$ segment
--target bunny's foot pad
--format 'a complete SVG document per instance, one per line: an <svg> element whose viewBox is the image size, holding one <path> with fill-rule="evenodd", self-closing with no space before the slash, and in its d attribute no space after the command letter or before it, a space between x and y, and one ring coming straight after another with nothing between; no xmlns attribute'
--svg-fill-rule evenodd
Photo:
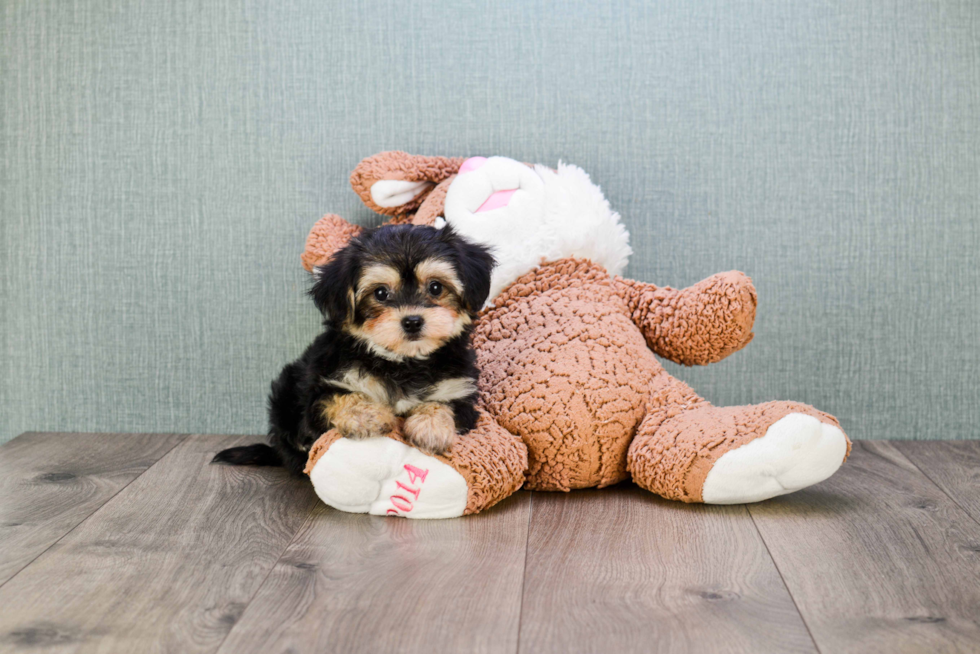
<svg viewBox="0 0 980 654"><path fill-rule="evenodd" d="M329 506L346 512L398 516L413 518L448 518L462 516L466 507L468 494L466 480L450 466L435 457L428 456L398 440L384 436L360 440L336 438L322 454L309 471L309 476L319 497Z"/></svg>
<svg viewBox="0 0 980 654"><path fill-rule="evenodd" d="M791 413L770 426L765 435L721 456L706 477L701 497L705 503L728 504L756 502L792 492L820 482L828 478L842 465L848 450L847 438L836 425L825 423L812 416L799 413Z"/></svg>
<svg viewBox="0 0 980 654"><path fill-rule="evenodd" d="M628 453L628 465L634 481L640 486L669 499L717 504L733 504L757 502L801 489L825 480L841 466L850 451L850 442L833 417L799 402L775 401L749 406L719 407L703 404L661 422L653 413L641 425Z"/></svg>
<svg viewBox="0 0 980 654"><path fill-rule="evenodd" d="M449 518L476 513L490 507L514 492L523 484L527 461L526 446L519 440L483 414L474 430L460 437L446 455L430 456L409 445L398 432L390 436L356 440L344 438L335 431L326 432L311 449L306 471L318 496L328 505L342 511L387 516L428 519Z"/></svg>

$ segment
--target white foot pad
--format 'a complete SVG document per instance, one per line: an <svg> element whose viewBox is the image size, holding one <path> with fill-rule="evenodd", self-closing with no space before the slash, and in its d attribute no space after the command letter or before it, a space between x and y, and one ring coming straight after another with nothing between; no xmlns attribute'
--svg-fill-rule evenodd
<svg viewBox="0 0 980 654"><path fill-rule="evenodd" d="M770 426L765 435L721 456L707 475L702 491L702 502L713 504L732 504L756 502L795 491L827 479L842 465L847 449L846 438L841 430L805 414L794 413L786 416Z"/></svg>
<svg viewBox="0 0 980 654"><path fill-rule="evenodd" d="M412 518L448 518L461 516L466 508L468 490L464 478L452 468L441 461L394 439L379 437L364 440L338 439L317 462L309 475L317 495L331 507L348 512L398 516Z"/></svg>

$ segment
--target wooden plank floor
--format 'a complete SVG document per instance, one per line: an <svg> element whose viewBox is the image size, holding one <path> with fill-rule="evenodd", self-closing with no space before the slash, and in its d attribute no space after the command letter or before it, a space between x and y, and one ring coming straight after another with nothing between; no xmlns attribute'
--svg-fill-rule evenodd
<svg viewBox="0 0 980 654"><path fill-rule="evenodd" d="M980 652L980 442L860 442L841 472L817 487L751 506L709 507L668 502L629 485L564 494L520 492L483 515L448 521L409 521L340 513L320 504L307 483L276 470L209 466L214 451L256 438L227 436L28 434L0 447L0 652L581 652Z"/></svg>

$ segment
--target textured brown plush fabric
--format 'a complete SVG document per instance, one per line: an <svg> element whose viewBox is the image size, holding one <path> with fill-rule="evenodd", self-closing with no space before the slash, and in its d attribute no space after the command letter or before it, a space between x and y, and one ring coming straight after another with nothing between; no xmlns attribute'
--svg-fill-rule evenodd
<svg viewBox="0 0 980 654"><path fill-rule="evenodd" d="M425 196L424 192L409 203L394 207L379 207L372 201L371 188L375 182L383 180L418 181L427 181L437 184L457 173L465 158L411 155L400 151L378 153L361 161L351 175L350 182L353 189L367 206L378 213L390 216L397 216L410 213L419 207Z"/></svg>
<svg viewBox="0 0 980 654"><path fill-rule="evenodd" d="M526 487L532 490L564 490L610 485L631 477L641 486L671 499L700 502L703 482L712 465L722 454L765 434L767 427L794 410L836 425L835 418L793 401L742 407L714 408L684 383L668 375L651 351L683 364L705 364L721 359L749 343L756 305L755 291L748 276L735 272L717 274L689 288L678 290L611 276L601 267L586 260L564 259L538 267L515 281L478 317L473 338L481 370L481 404L502 429L493 437L493 421L484 419L472 435L473 443L507 442L505 434L518 434L527 447ZM511 481L504 490L493 481L508 477L485 472L495 456L508 471L515 460L504 449L486 458L488 450L475 449L455 464L467 480L473 479L469 509L495 502L520 486ZM320 220L313 232L336 230L337 239L311 236L303 261L330 258L323 244L342 247L346 231L333 215Z"/></svg>
<svg viewBox="0 0 980 654"><path fill-rule="evenodd" d="M316 223L308 235L304 251L301 256L303 267L310 272L317 266L324 265L336 251L342 248L354 237L364 230L360 227L349 223L341 217L334 214L327 214ZM430 191L415 213L410 213L407 204L404 208L405 212L391 218L387 224L401 224L432 225L437 217L442 215L446 195L450 182L455 178L454 174Z"/></svg>
<svg viewBox="0 0 980 654"><path fill-rule="evenodd" d="M468 494L464 515L480 512L490 507L512 494L522 486L527 465L527 450L521 439L509 433L485 413L481 411L477 426L467 434L459 437L449 452L445 455L435 457L458 472L467 483ZM318 461L341 436L335 429L323 434L312 446L304 473L309 475ZM399 426L389 437L407 444Z"/></svg>
<svg viewBox="0 0 980 654"><path fill-rule="evenodd" d="M429 194L422 203L411 220L412 224L421 225L433 225L437 217L443 215L446 195L450 185L457 175L454 174L433 188Z"/></svg>
<svg viewBox="0 0 980 654"><path fill-rule="evenodd" d="M666 357L694 361L718 360L747 341L755 309L754 292L747 277L738 273L720 274L686 290L658 289L652 285L611 278L602 267L585 260L566 259L546 264L518 279L481 314L473 336L481 370L480 390L485 407L505 428L522 436L529 449L528 489L535 490L565 490L613 484L627 478L627 452L641 423L653 431L667 419L707 403L687 385L669 376L648 348L638 324ZM674 344L687 342L684 334L714 334L714 339L705 338L701 348L685 349ZM676 471L687 478L687 469ZM658 472L669 478L669 469ZM639 297L646 302L640 310Z"/></svg>
<svg viewBox="0 0 980 654"><path fill-rule="evenodd" d="M322 435L313 445L310 450L307 463L304 469L304 474L309 475L318 461L328 450L332 444L342 437L339 431L335 430L330 430Z"/></svg>
<svg viewBox="0 0 980 654"><path fill-rule="evenodd" d="M312 272L315 267L326 264L333 254L345 246L354 237L363 230L359 227L351 224L342 218L334 214L327 214L318 221L311 230L306 241L306 246L301 258L303 266L306 270Z"/></svg>
<svg viewBox="0 0 980 654"><path fill-rule="evenodd" d="M480 368L480 401L487 414L456 453L454 465L472 486L467 514L484 508L521 486L514 481L498 487L523 461L513 451L514 433L526 444L526 487L533 490L563 490L610 485L632 476L637 484L665 497L688 502L701 502L704 480L716 461L725 453L764 435L770 426L790 413L802 413L839 427L835 418L797 402L774 402L744 407L713 407L687 385L667 374L653 353L684 365L703 365L721 360L750 342L758 298L750 278L739 272L719 273L683 290L610 276L604 268L586 260L564 259L543 264L512 283L478 316L473 338ZM369 207L369 179L426 179L438 184L425 198L398 208L397 221L428 225L443 212L446 192L463 158L422 163L403 153L387 153L362 161L351 181ZM312 236L303 260L328 258L327 246L342 247L349 229L330 223L313 229L336 229L337 239Z"/></svg>
<svg viewBox="0 0 980 654"><path fill-rule="evenodd" d="M492 506L513 493L524 484L528 460L526 447L520 438L510 433L485 413L481 412L477 426L467 434L459 437L447 455L438 457L459 472L467 482L468 494L465 515L479 512Z"/></svg>
<svg viewBox="0 0 980 654"><path fill-rule="evenodd" d="M526 486L533 490L562 490L611 485L626 478L626 453L635 430L644 415L647 395L662 368L647 347L640 332L630 321L627 306L616 291L606 270L586 260L566 259L543 266L519 278L480 315L472 340L479 356L481 397L488 411L505 429L521 435L530 452Z"/></svg>
<svg viewBox="0 0 980 654"><path fill-rule="evenodd" d="M716 362L741 349L751 341L757 303L756 292L750 278L740 272L732 271L714 275L688 288L679 290L616 277L617 290L626 299L633 321L642 331L650 348L658 355L684 365L704 365Z"/></svg>
<svg viewBox="0 0 980 654"><path fill-rule="evenodd" d="M301 256L303 268L311 272L317 266L324 265L334 253L343 247L354 237L364 230L360 227L349 223L341 217L334 214L327 214L316 223L308 235L304 251ZM395 216L388 221L389 224L401 224L432 225L437 217L442 215L446 193L455 174L433 188L414 214L406 213Z"/></svg>
<svg viewBox="0 0 980 654"><path fill-rule="evenodd" d="M480 391L487 410L507 429L522 436L530 451L526 487L532 490L565 490L616 483L630 475L641 486L670 499L699 503L705 477L719 456L766 433L769 426L790 413L802 413L839 427L835 418L798 402L776 402L744 407L713 407L684 383L668 375L647 347L647 343L662 356L687 364L714 362L743 347L750 339L757 299L750 280L740 273L722 273L681 291L610 277L604 269L587 261L567 259L547 264L515 281L481 316L474 335L481 371Z"/></svg>
<svg viewBox="0 0 980 654"><path fill-rule="evenodd" d="M814 417L822 422L839 427L839 423L834 417L801 403L784 401L775 401L752 406L714 407L703 401L686 410L651 411L640 427L629 451L628 465L634 481L642 487L666 498L688 502L701 502L704 480L716 461L725 453L764 435L769 426L791 413L800 413ZM851 444L848 440L847 456L850 452Z"/></svg>

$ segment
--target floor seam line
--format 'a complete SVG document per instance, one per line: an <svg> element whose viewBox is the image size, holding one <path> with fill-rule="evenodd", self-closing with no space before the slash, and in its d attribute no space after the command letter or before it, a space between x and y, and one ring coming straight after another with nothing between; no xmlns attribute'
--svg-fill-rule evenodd
<svg viewBox="0 0 980 654"><path fill-rule="evenodd" d="M517 635L515 654L520 654L520 647L521 629L523 622L524 593L526 586L528 563L528 557L532 518L533 514L533 499L534 493L529 491L529 499L527 527L525 549L525 558L523 571L519 604Z"/></svg>
<svg viewBox="0 0 980 654"><path fill-rule="evenodd" d="M107 506L112 500L148 471L158 464L176 448L192 435L180 435L182 436L176 443L145 469L128 482L121 487L92 512L85 517L41 551L14 574L0 584L0 590L8 583L18 576L52 548Z"/></svg>
<svg viewBox="0 0 980 654"><path fill-rule="evenodd" d="M958 500L949 493L940 485L907 454L893 444L891 446L910 463L931 483L958 508L980 526L980 519L973 516L971 512L964 507Z"/></svg>
<svg viewBox="0 0 980 654"><path fill-rule="evenodd" d="M218 654L231 634L242 622L241 618L244 616L247 610L283 558L286 552L306 526L311 522L319 504L315 502L308 515L304 521L286 544L256 589L245 603L240 617L228 631L215 649L213 653Z"/></svg>
<svg viewBox="0 0 980 654"><path fill-rule="evenodd" d="M748 515L771 561L799 616L817 652L821 653L822 651L814 636L812 631L789 586L759 527L749 506L742 505Z"/></svg>

